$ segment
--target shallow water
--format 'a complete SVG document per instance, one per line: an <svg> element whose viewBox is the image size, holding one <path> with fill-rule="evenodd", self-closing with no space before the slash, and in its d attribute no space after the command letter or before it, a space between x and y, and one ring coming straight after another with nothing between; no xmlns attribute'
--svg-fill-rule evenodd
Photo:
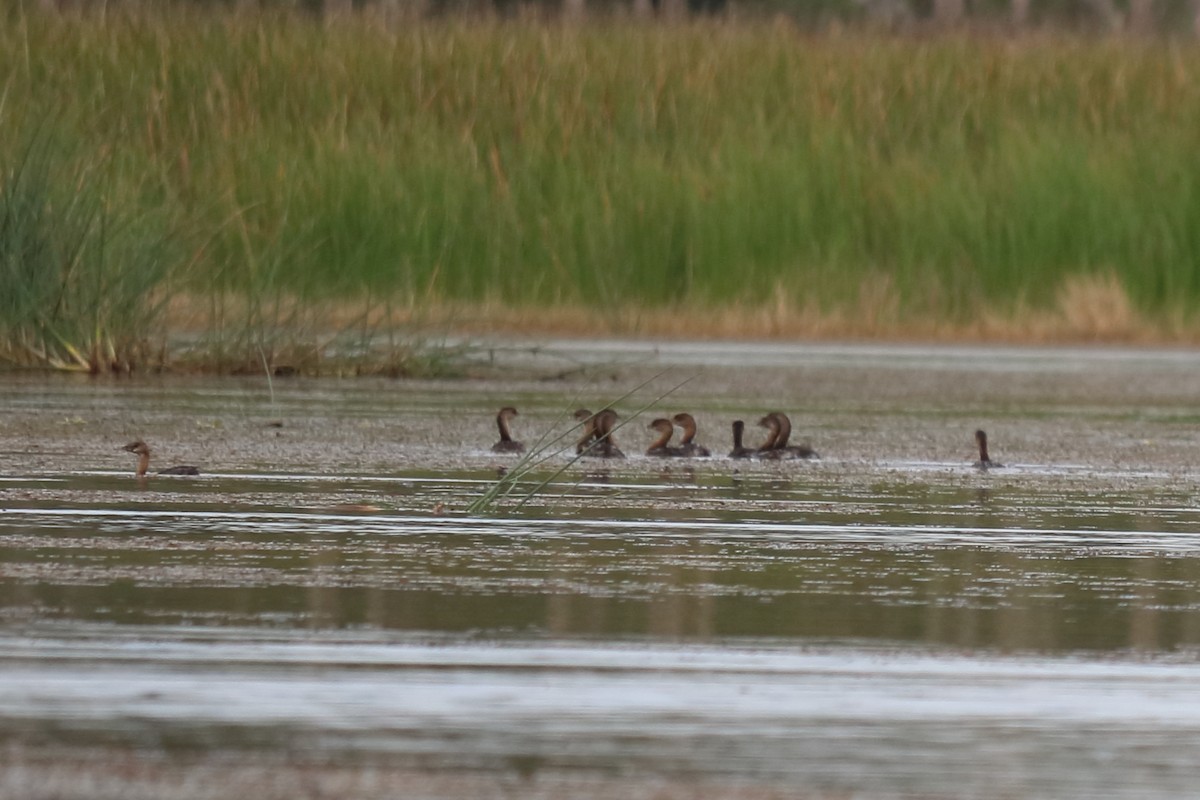
<svg viewBox="0 0 1200 800"><path fill-rule="evenodd" d="M678 786L709 779L854 797L1180 797L1200 778L1193 754L1200 743L1200 525L1192 400L1200 386L1200 358L1185 352L818 347L560 345L536 349L506 345L481 356L470 379L450 382L199 380L96 382L56 378L9 379L0 388L9 415L0 425L0 732L7 746L69 755L130 750L150 759L291 758L490 776L590 775L605 781L651 776ZM729 421L783 408L825 457L812 463L577 461L553 453L485 511L469 509L517 459L488 453L495 407L518 404L517 435L570 443L569 411L609 403L648 379L650 384L618 404L628 421L617 437L629 453L649 443L648 419L687 407L701 419L701 440L724 451ZM122 443L141 436L156 446L156 459L202 464L203 477L135 479ZM986 426L1005 470L974 471L971 431ZM0 782L0 793L37 797L39 771L18 789Z"/></svg>

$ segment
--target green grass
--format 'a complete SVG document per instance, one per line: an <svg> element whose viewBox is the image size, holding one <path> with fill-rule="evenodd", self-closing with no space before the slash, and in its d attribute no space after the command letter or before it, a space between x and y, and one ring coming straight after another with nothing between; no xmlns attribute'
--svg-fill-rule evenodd
<svg viewBox="0 0 1200 800"><path fill-rule="evenodd" d="M208 299L214 309L238 297L238 323L267 331L287 311L338 301L376 303L489 302L533 308L563 303L606 308L704 308L767 302L781 291L796 308L835 310L861 307L865 287L884 285L902 318L963 323L987 307L1003 313L1054 306L1064 280L1113 273L1139 312L1154 320L1189 316L1200 296L1200 51L1187 42L1038 35L1015 39L963 36L909 38L862 34L804 35L785 25L751 21L658 26L606 21L579 28L451 20L389 27L359 17L328 24L301 14L240 14L175 9L60 17L12 13L0 32L0 159L13 164L38 131L63 144L76 164L104 163L106 206L128 219L160 218L180 250L174 291Z"/></svg>
<svg viewBox="0 0 1200 800"><path fill-rule="evenodd" d="M147 337L159 317L171 263L176 260L155 215L137 209L135 213L114 213L100 188L104 180L99 170L77 165L65 171L59 170L57 152L46 139L26 147L0 175L0 358L10 362L97 372L123 372L144 366L155 357Z"/></svg>

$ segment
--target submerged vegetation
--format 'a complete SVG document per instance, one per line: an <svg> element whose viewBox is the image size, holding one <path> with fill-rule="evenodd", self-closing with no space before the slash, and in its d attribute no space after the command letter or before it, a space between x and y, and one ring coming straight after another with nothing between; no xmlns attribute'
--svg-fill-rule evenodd
<svg viewBox="0 0 1200 800"><path fill-rule="evenodd" d="M361 358L361 369L407 371L422 356L397 326L426 323L708 334L1163 338L1196 339L1200 278L1200 49L1190 42L1036 34L1018 38L957 34L921 38L845 32L805 33L784 22L725 20L656 25L610 20L578 27L530 21L403 20L174 7L53 14L10 12L0 31L0 165L3 357L106 369L162 361L167 337L187 333L196 359L230 370L287 365L316 370L331 359Z"/></svg>

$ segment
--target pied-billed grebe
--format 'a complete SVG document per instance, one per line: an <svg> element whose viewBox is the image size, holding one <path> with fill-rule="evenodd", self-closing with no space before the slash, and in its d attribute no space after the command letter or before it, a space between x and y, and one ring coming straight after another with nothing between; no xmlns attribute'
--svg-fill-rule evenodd
<svg viewBox="0 0 1200 800"><path fill-rule="evenodd" d="M735 420L732 424L733 450L729 453L729 457L737 459L752 458L758 456L759 452L757 449L743 446L743 440L745 423L741 420Z"/></svg>
<svg viewBox="0 0 1200 800"><path fill-rule="evenodd" d="M767 442L759 449L760 457L771 459L801 459L820 458L814 449L806 444L800 445L789 445L788 441L790 437L792 426L789 418L783 412L771 412L759 420L759 425L766 428L770 431Z"/></svg>
<svg viewBox="0 0 1200 800"><path fill-rule="evenodd" d="M973 465L977 468L984 470L992 468L1003 468L1005 465L992 461L989 456L988 450L987 433L980 429L975 431L975 437L979 451L979 460Z"/></svg>
<svg viewBox="0 0 1200 800"><path fill-rule="evenodd" d="M709 450L693 441L697 431L697 425L693 416L685 412L674 414L672 421L681 427L683 432L681 437L679 449L683 457L708 457L712 455Z"/></svg>
<svg viewBox="0 0 1200 800"><path fill-rule="evenodd" d="M139 459L135 477L140 479L146 476L150 461L151 451L149 447L144 441L139 440L126 445L121 449L138 455ZM185 465L177 465L157 471L157 475L199 475L200 471L197 466Z"/></svg>
<svg viewBox="0 0 1200 800"><path fill-rule="evenodd" d="M574 413L574 419L582 423L582 434L576 444L576 453L581 454L590 449L594 443L596 438L595 423L595 415L589 410L585 408L579 408Z"/></svg>
<svg viewBox="0 0 1200 800"><path fill-rule="evenodd" d="M669 446L669 442L674 432L674 426L670 419L662 418L657 418L650 423L648 427L658 432L659 436L646 451L646 456L661 457L678 457L682 456L681 448Z"/></svg>
<svg viewBox="0 0 1200 800"><path fill-rule="evenodd" d="M759 447L757 452L761 457L775 449L775 445L781 434L781 424L777 417L773 414L769 414L759 419L758 425L767 429L768 433L767 438L763 444Z"/></svg>
<svg viewBox="0 0 1200 800"><path fill-rule="evenodd" d="M586 409L579 409L574 414L574 418L582 422L583 432L576 444L576 453L590 456L606 458L625 458L624 453L617 447L613 433L618 419L618 414L614 410L606 408L595 414Z"/></svg>
<svg viewBox="0 0 1200 800"><path fill-rule="evenodd" d="M596 442L599 448L599 455L606 458L625 458L625 454L617 447L614 432L619 416L614 410L607 408L602 410L595 415L595 432Z"/></svg>
<svg viewBox="0 0 1200 800"><path fill-rule="evenodd" d="M500 439L492 448L492 452L503 453L521 453L525 451L525 444L512 438L509 425L512 418L519 415L515 407L507 406L499 410L496 418Z"/></svg>

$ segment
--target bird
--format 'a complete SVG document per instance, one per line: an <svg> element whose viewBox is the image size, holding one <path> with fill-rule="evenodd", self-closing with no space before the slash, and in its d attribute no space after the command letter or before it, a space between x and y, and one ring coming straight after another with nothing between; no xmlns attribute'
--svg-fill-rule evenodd
<svg viewBox="0 0 1200 800"><path fill-rule="evenodd" d="M991 460L988 451L987 435L984 430L980 429L975 431L975 438L979 451L979 459L974 465L977 469L985 470L995 468L1004 468L1003 464Z"/></svg>
<svg viewBox="0 0 1200 800"><path fill-rule="evenodd" d="M589 409L581 408L575 411L573 415L574 419L582 423L582 436L577 440L576 447L576 453L581 454L585 453L595 441L595 416Z"/></svg>
<svg viewBox="0 0 1200 800"><path fill-rule="evenodd" d="M708 449L692 441L697 434L697 425L693 416L685 411L674 415L671 420L683 429L679 447L682 457L708 457L712 454Z"/></svg>
<svg viewBox="0 0 1200 800"><path fill-rule="evenodd" d="M122 450L139 455L136 477L140 479L145 478L148 470L151 454L151 449L143 440L138 440L123 446ZM191 465L176 465L157 471L158 475L193 476L201 474L199 468Z"/></svg>
<svg viewBox="0 0 1200 800"><path fill-rule="evenodd" d="M808 445L788 445L792 427L790 420L783 412L771 412L759 420L759 425L768 429L770 433L766 443L758 449L761 458L774 459L802 459L819 458L817 452Z"/></svg>
<svg viewBox="0 0 1200 800"><path fill-rule="evenodd" d="M683 455L681 448L669 446L669 442L674 432L674 426L670 419L663 418L657 418L650 423L648 427L658 432L659 436L646 451L646 456L661 457L679 457Z"/></svg>
<svg viewBox="0 0 1200 800"><path fill-rule="evenodd" d="M523 443L512 438L509 426L511 419L519 415L515 407L507 406L500 409L496 417L500 439L491 448L493 452L502 453L523 453L526 449Z"/></svg>
<svg viewBox="0 0 1200 800"><path fill-rule="evenodd" d="M576 454L607 458L625 458L624 454L617 446L613 434L619 415L614 410L606 408L594 414L587 409L581 408L574 413L574 418L583 423L583 433L576 443Z"/></svg>
<svg viewBox="0 0 1200 800"><path fill-rule="evenodd" d="M743 446L743 437L745 424L743 420L735 420L732 424L733 450L729 454L729 458L739 459L752 458L756 457L759 452L756 448L752 448Z"/></svg>

